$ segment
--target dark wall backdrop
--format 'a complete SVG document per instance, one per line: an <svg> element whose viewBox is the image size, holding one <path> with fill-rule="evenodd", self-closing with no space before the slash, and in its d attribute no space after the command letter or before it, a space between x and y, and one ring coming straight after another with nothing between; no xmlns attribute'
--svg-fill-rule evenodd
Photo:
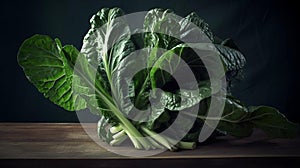
<svg viewBox="0 0 300 168"><path fill-rule="evenodd" d="M157 7L173 9L179 16L184 16L193 11L205 19L216 35L222 38L232 37L245 55L248 63L245 69L245 79L236 85L233 94L249 105L269 105L278 108L292 120L299 122L298 97L299 93L298 52L299 44L297 31L299 19L296 15L296 4L278 3L274 1L243 0L180 0L166 1L162 0L136 1L121 0L117 1L109 1L91 0L87 1L61 0L37 0L15 1L11 0L2 4L0 12L1 24L1 34L0 38L1 46L0 68L1 78L1 122L78 122L77 117L75 113L65 111L43 97L27 80L21 69L17 64L16 56L19 47L25 39L35 34L47 34L53 37L59 37L64 44L73 44L80 50L83 37L89 28L89 17L103 7L119 7L128 13L142 11Z"/></svg>

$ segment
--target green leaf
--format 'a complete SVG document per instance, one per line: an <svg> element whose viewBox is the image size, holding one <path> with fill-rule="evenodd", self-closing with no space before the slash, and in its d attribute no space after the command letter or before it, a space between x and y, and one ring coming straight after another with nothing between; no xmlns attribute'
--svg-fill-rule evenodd
<svg viewBox="0 0 300 168"><path fill-rule="evenodd" d="M230 81L233 77L237 77L241 72L241 70L244 66L246 62L245 58L238 48L236 44L234 43L232 39L228 39L218 42L218 38L214 36L208 24L195 13L193 12L180 21L181 29L181 39L183 39L190 42L203 43L209 43L211 42L215 44L215 46L221 54L220 57L222 60L227 74L226 75ZM201 36L202 32L207 36L207 37ZM198 28L195 27L192 23L196 25Z"/></svg>
<svg viewBox="0 0 300 168"><path fill-rule="evenodd" d="M276 109L272 107L264 106L258 106L256 107L250 107L249 110L251 114L251 118L250 122L255 125L253 126L255 127L261 129L271 138L291 138L295 137L298 133L299 126L296 124L291 122L282 114Z"/></svg>
<svg viewBox="0 0 300 168"><path fill-rule="evenodd" d="M159 106L163 108L159 109L152 106L151 114L151 118L149 117L148 121L146 123L147 128L151 129L152 130L165 128L161 126L164 125L168 125L168 123L170 120L170 116L168 110L166 110L166 109L161 106Z"/></svg>
<svg viewBox="0 0 300 168"><path fill-rule="evenodd" d="M230 86L233 79L241 79L242 75L242 69L245 65L246 64L246 60L244 56L239 49L232 39L228 38L229 39L222 40L219 38L215 36L214 38L214 42L215 46L221 54L221 58L223 63L226 70L226 75L229 86Z"/></svg>
<svg viewBox="0 0 300 168"><path fill-rule="evenodd" d="M84 53L89 62L96 67L101 66L101 68L105 68L104 66L112 66L108 70L112 71L115 67L117 62L113 61L119 61L123 56L117 57L112 54L122 54L123 50L121 49L113 49L119 46L114 46L118 42L122 43L122 40L128 40L130 37L130 33L128 25L123 20L118 18L124 14L120 8L114 8L110 9L108 8L104 8L96 14L92 16L90 21L91 25L91 29L88 32L84 38L82 47L80 52ZM115 53L119 51L121 53ZM105 64L108 63L108 65ZM108 69L103 69L106 70Z"/></svg>
<svg viewBox="0 0 300 168"><path fill-rule="evenodd" d="M81 97L87 102L87 107L89 108L90 112L96 115L101 115L101 111L103 115L108 116L107 112L110 111L109 108L105 102L99 96L99 94L95 94L95 92L100 92L106 96L106 98L110 99L110 96L103 90L107 87L101 78L97 70L90 66L90 64L87 60L83 54L79 53L79 51L74 47L69 45L65 45L67 46L64 46L62 51L63 51L65 55L68 59L72 60L72 56L76 56L77 59L72 61L77 64L76 65L73 69L74 72L73 77L72 85L73 93L80 96ZM95 76L97 80L95 82L94 80Z"/></svg>
<svg viewBox="0 0 300 168"><path fill-rule="evenodd" d="M152 89L158 88L177 89L175 86L177 85L172 76L175 73L180 73L184 74L184 68L192 68L193 72L199 79L203 80L207 74L206 70L200 58L193 53L194 57L192 56L190 51L186 45L181 45L179 40L175 38L185 34L186 38L192 32L188 29L192 27L189 23L193 22L198 27L197 31L204 31L211 39L212 34L207 24L199 17L194 12L179 22L178 17L174 17L174 13L170 10L154 9L149 11L145 17L144 26L144 30L149 33L144 33L144 46L152 47L148 59L148 66L154 68L150 68L150 76ZM147 102L149 96L148 79L147 72L140 78L145 84L135 84L135 88L138 98L134 102ZM184 57L181 57L191 66L189 67L178 66L183 50L185 50ZM171 49L163 54L157 52L157 48ZM135 36L134 39L139 46L143 46L139 44L141 40ZM199 47L203 50L211 50L211 47L204 48ZM166 68L171 73L165 72ZM206 57L213 60L213 57ZM135 103L136 106L142 103ZM166 85L169 81L170 85ZM143 107L148 107L144 105Z"/></svg>
<svg viewBox="0 0 300 168"><path fill-rule="evenodd" d="M143 100L139 102L132 102L132 99L137 99L135 91L136 92L143 88L143 86L145 79L145 75L144 71L139 71L141 67L146 67L146 62L144 61L145 57L143 54L142 50L139 54L129 57L124 58L119 64L116 72L113 77L113 81L117 89L118 95L116 98L120 108L122 108L123 113L131 116L136 114L132 114L133 107L143 107L146 109L149 103L148 96L148 92L143 92L143 95L138 95L138 99ZM134 72L138 72L137 74L133 74ZM133 113L137 112L135 111L133 112ZM139 64L136 63L138 62Z"/></svg>
<svg viewBox="0 0 300 168"><path fill-rule="evenodd" d="M209 83L206 83L206 85L199 85L199 89L195 90L186 90L182 89L175 93L161 91L159 92L155 92L155 95L151 95L150 97L151 107L151 113L148 118L147 125L150 128L154 127L154 124L157 123L161 124L164 121L159 121L166 118L162 117L160 117L169 111L179 111L187 109L199 104L202 100L206 98L211 96L211 88Z"/></svg>
<svg viewBox="0 0 300 168"><path fill-rule="evenodd" d="M192 79L192 78L187 79L185 78L191 71L198 83L205 81L209 79L207 68L209 68L210 72L210 79L218 80L222 79L225 75L225 71L222 65L222 60L220 60L220 54L214 46L213 44L207 43L194 43L192 44L180 44L176 46L170 50L164 53L158 58L150 72L152 88L163 88L168 82L173 88L177 84L175 80L171 76L178 76L181 78L186 79L185 83L183 83L181 87L189 89L197 87L197 85L192 85L190 84L196 81L188 81ZM194 51L198 51L201 55L196 55L198 54ZM174 88L175 91L179 88Z"/></svg>
<svg viewBox="0 0 300 168"><path fill-rule="evenodd" d="M24 41L19 50L18 55L18 62L22 67L29 81L33 83L41 93L43 93L45 97L50 99L51 101L67 110L71 111L78 110L86 108L86 102L81 97L76 94L73 94L72 88L73 72L73 67L78 55L72 53L71 46L69 46L62 48L61 44L57 38L55 42L50 37L43 35L35 35L30 38ZM66 57L65 53L69 53Z"/></svg>
<svg viewBox="0 0 300 168"><path fill-rule="evenodd" d="M200 101L211 96L211 90L210 85L206 86L203 86L201 87L197 90L186 90L182 89L177 92L178 93L162 92L162 94L160 100L166 109L173 111L178 111L186 109L198 104Z"/></svg>
<svg viewBox="0 0 300 168"><path fill-rule="evenodd" d="M242 104L237 100L231 97L227 97L225 101L225 105L222 116L219 123L217 127L217 130L223 133L238 137L246 137L251 135L253 131L253 126L250 122L246 122L248 118L248 109Z"/></svg>
<svg viewBox="0 0 300 168"><path fill-rule="evenodd" d="M176 38L174 37L180 37L180 27L179 22L176 16L172 11L168 9L164 10L162 9L157 8L150 10L145 17L144 22L144 31L149 33L144 33L144 45L148 47L157 47L165 49L170 49L176 46L180 41Z"/></svg>
<svg viewBox="0 0 300 168"><path fill-rule="evenodd" d="M215 46L219 51L221 53L221 57L224 65L226 69L226 72L231 71L237 71L241 70L244 66L246 62L245 58L242 53L235 49L233 49L223 45L219 45L215 44Z"/></svg>
<svg viewBox="0 0 300 168"><path fill-rule="evenodd" d="M121 80L124 77L119 74L121 63L126 56L130 54L134 49L133 43L130 40L130 30L128 26L125 21L120 18L123 14L122 10L118 8L104 8L91 18L91 28L88 32L84 39L83 44L81 51L86 57L93 66L98 68L97 81L100 85L99 89L104 88L100 91L107 97L112 97L123 112L127 112L125 107L127 104L123 100ZM99 104L100 106L102 101L99 97Z"/></svg>
<svg viewBox="0 0 300 168"><path fill-rule="evenodd" d="M176 47L163 53L159 58L154 61L153 66L150 70L150 72L149 72L152 88L153 89L158 88L162 88L166 83L172 79L172 77L177 69L179 69L181 58L180 58L183 47L181 46L176 46Z"/></svg>
<svg viewBox="0 0 300 168"><path fill-rule="evenodd" d="M216 129L222 133L227 134L238 137L246 137L251 135L253 131L253 128L258 128L262 130L271 138L290 138L296 136L298 132L298 125L291 122L286 119L284 115L277 110L271 107L263 106L253 107L249 107L249 109L239 101L231 97L227 97L225 101L225 107L223 111L222 117L218 118L207 118L206 113L208 108L203 112L199 113L198 118L202 120L219 120L219 123ZM219 98L220 100L225 98ZM207 100L206 103L210 103Z"/></svg>
<svg viewBox="0 0 300 168"><path fill-rule="evenodd" d="M180 21L179 23L181 27L181 39L187 40L189 42L197 42L195 43L204 42L213 42L214 40L213 34L207 23L194 12L192 12ZM201 34L202 34L202 31L206 36L207 37L201 36L195 36ZM198 31L200 30L201 32Z"/></svg>
<svg viewBox="0 0 300 168"><path fill-rule="evenodd" d="M90 21L91 25L91 28L85 36L83 41L83 45L81 49L81 53L83 53L89 62L93 67L98 69L100 76L100 80L103 80L104 84L108 86L108 90L111 89L111 80L112 72L116 70L118 64L124 57L124 50L126 50L126 47L131 47L125 45L130 37L130 31L128 26L123 20L118 18L124 14L120 8L114 8L110 9L108 8L104 8L96 14L92 16Z"/></svg>

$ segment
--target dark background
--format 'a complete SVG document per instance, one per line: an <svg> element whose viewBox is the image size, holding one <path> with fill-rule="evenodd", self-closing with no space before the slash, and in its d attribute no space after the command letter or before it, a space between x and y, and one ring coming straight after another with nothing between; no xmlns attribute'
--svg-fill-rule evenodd
<svg viewBox="0 0 300 168"><path fill-rule="evenodd" d="M248 105L269 105L277 108L291 120L299 122L300 114L298 109L299 77L298 52L299 44L297 31L299 19L296 15L296 4L278 3L274 1L243 0L208 0L204 1L194 0L170 1L158 0L144 1L140 0L134 1L123 0L117 1L107 1L93 0L85 1L63 0L37 0L15 1L11 0L2 4L0 8L1 28L0 40L1 44L1 64L0 68L1 78L1 113L0 122L78 122L76 113L65 111L42 96L32 84L28 82L22 70L17 64L16 56L19 47L25 39L35 34L46 34L52 37L59 37L64 44L73 44L80 50L83 37L88 30L90 17L100 9L104 7L120 7L127 13L142 11L157 7L173 9L179 16L184 16L193 11L205 19L212 29L214 34L222 38L230 37L234 40L243 52L248 62L245 71L245 79L236 85L233 94Z"/></svg>

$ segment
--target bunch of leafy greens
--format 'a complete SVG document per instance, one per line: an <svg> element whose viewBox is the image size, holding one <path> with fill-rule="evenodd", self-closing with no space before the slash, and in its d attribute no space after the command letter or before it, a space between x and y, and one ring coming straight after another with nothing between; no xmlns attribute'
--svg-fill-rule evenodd
<svg viewBox="0 0 300 168"><path fill-rule="evenodd" d="M270 138L287 138L294 137L297 133L297 125L290 122L279 112L274 108L265 106L247 107L239 101L229 95L225 96L219 96L219 100L225 101L225 107L221 118L206 117L212 95L211 88L206 69L201 61L192 49L179 40L169 35L167 29L159 31L165 33L152 33L167 23L180 29L181 39L189 36L192 31L186 26L191 22L200 28L212 42L214 47L218 49L226 74L226 78L229 83L238 77L245 62L245 58L231 39L221 40L213 35L208 25L198 16L193 12L181 20L171 19L164 19L165 15L173 12L169 10L155 9L149 11L144 20L144 28L147 33L138 33L133 35L125 22L113 20L125 14L118 8L103 8L90 19L91 27L84 39L82 48L80 52L72 45L63 46L58 39L54 40L45 35L35 35L24 41L18 52L18 62L23 69L29 81L33 83L44 96L65 109L71 111L86 109L101 117L98 123L98 134L101 139L112 145L118 145L129 138L136 149L149 149L166 148L170 150L195 148L198 136L205 120L220 120L215 131L238 137L245 137L250 136L254 128L262 129ZM172 75L158 68L166 66L173 58L173 52L186 61L193 72L198 83L197 91L193 90L187 83L186 88L180 89ZM189 117L197 117L192 127L183 139L175 144L173 138L156 134L171 126L176 118L179 110L187 110L200 104L197 116L192 116L189 112L185 113L188 122ZM146 60L132 59L126 56L135 51L147 47L151 49L147 57L148 68L138 72L133 78L126 77L126 69L134 68L136 64ZM141 114L135 114L134 108L144 111L149 109L150 113L145 121L138 121L130 119L124 116L134 116L138 118ZM160 96L151 96L151 91L158 87L164 91ZM180 73L182 69L172 65L173 73ZM165 53L157 54L157 48L167 49ZM122 88L122 82L128 84L128 90ZM186 127L184 123L178 127ZM151 65L157 65L153 69Z"/></svg>

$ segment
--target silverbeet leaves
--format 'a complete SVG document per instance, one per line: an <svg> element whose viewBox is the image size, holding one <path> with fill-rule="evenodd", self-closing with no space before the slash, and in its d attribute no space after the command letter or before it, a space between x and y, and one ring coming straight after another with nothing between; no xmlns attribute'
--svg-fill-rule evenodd
<svg viewBox="0 0 300 168"><path fill-rule="evenodd" d="M206 69L202 61L190 47L171 35L176 35L182 39L188 39L195 42L202 38L193 36L193 32L201 30L212 43L193 43L196 49L208 50L213 45L217 50L219 55L211 55L208 51L206 57L212 61L217 57L221 59L226 74L216 74L220 78L226 78L229 83L239 76L246 61L243 55L231 39L222 40L214 36L207 23L194 13L180 19L167 17L168 14L173 14L172 10L153 9L148 12L144 20L144 29L146 33L133 34L125 20L119 17L125 14L120 8L103 8L90 19L91 27L83 41L83 46L79 52L73 45L62 46L61 42L57 39L53 39L45 35L34 35L23 42L18 53L18 62L23 69L29 81L52 102L69 111L88 109L95 115L99 115L98 132L100 138L111 145L119 145L129 139L136 149L157 149L166 148L173 151L179 148L188 149L194 148L203 124L209 124L209 121L219 121L216 131L221 133L239 137L245 137L250 136L254 128L262 129L270 138L290 138L297 135L298 125L289 121L275 108L264 106L248 107L230 95L219 95L218 100L226 102L221 118L207 117L207 112L209 108L212 95L218 95L218 90L212 93L211 86ZM196 118L193 126L181 141L175 143L170 137L157 134L170 126L178 116L178 111L184 111L183 115L184 121L189 121L190 116ZM175 54L185 61L194 74L198 84L196 85L187 81L181 89L172 75L182 73L184 68L177 64L180 61ZM140 57L133 59L128 56L135 51L146 47L148 52L140 52ZM137 73L133 77L127 72L136 70L138 64L144 64L145 68ZM188 112L195 106L199 106L199 110L192 114ZM177 127L185 128L187 122L182 122ZM193 29L189 26L193 22L199 29ZM161 69L169 67L171 74ZM158 52L159 47L165 49L164 53ZM173 26L166 27L167 23ZM158 31L162 33L154 33Z"/></svg>
<svg viewBox="0 0 300 168"><path fill-rule="evenodd" d="M52 40L50 37L42 35L34 35L34 36L24 41L24 42L20 48L18 55L18 62L24 69L25 74L28 78L46 98L48 98L53 102L67 110L71 111L78 110L86 108L86 103L82 97L73 94L72 89L73 69L74 64L77 58L77 54L74 54L72 50L77 50L72 46L68 45L63 47L58 39ZM69 53L66 56L65 53Z"/></svg>

